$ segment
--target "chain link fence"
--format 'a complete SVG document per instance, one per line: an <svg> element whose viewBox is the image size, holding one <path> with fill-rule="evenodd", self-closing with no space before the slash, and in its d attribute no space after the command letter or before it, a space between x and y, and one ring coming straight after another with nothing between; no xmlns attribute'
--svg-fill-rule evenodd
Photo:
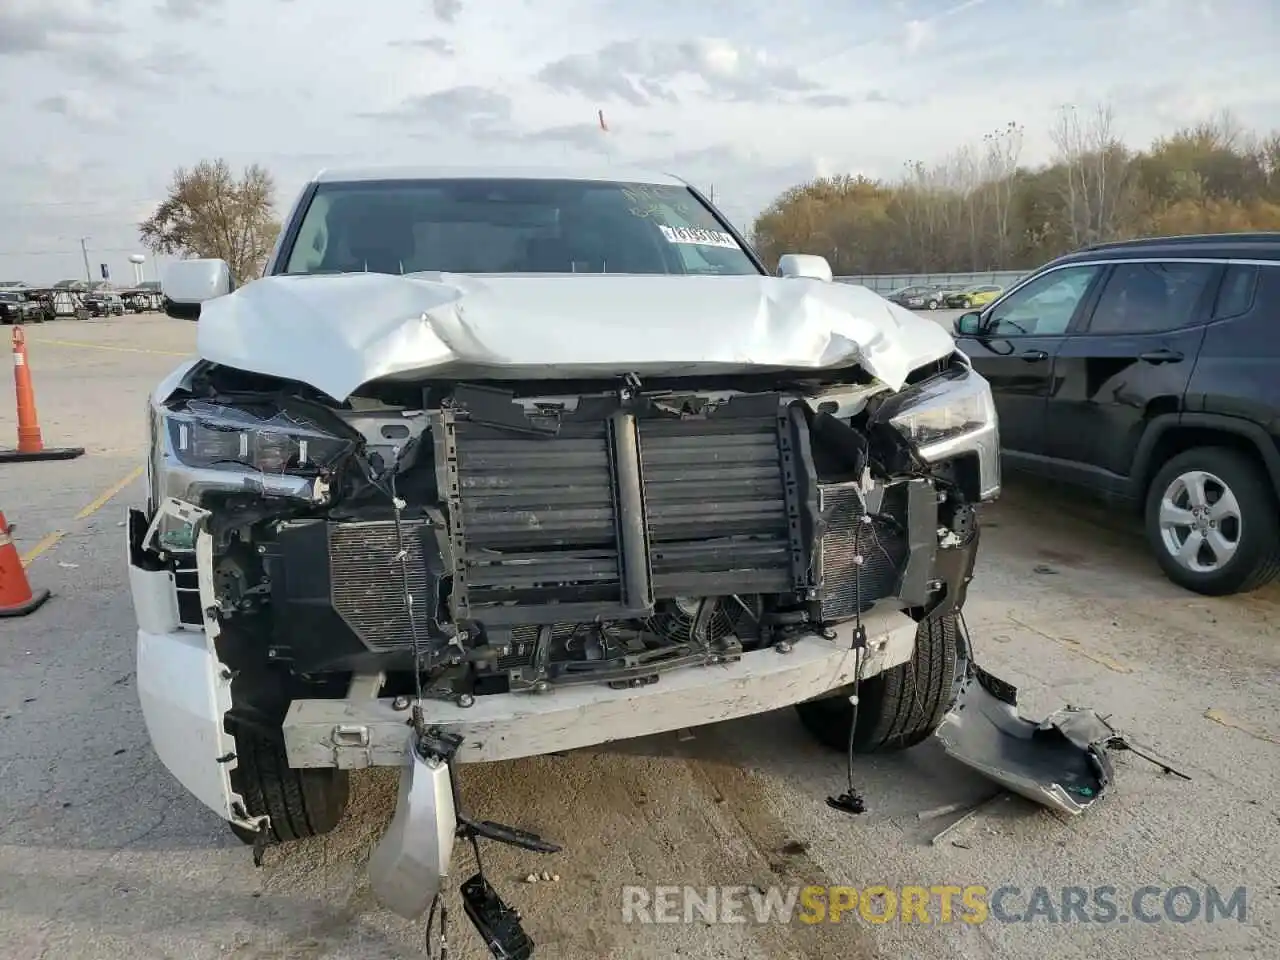
<svg viewBox="0 0 1280 960"><path fill-rule="evenodd" d="M968 273L932 273L873 275L851 275L834 277L837 282L860 284L882 295L907 286L930 285L948 289L959 289L974 285L997 285L1007 289L1031 271L988 271Z"/></svg>

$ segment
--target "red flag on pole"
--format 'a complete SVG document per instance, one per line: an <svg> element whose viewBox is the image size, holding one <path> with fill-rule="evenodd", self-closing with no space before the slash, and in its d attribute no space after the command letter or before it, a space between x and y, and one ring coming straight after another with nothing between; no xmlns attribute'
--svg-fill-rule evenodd
<svg viewBox="0 0 1280 960"><path fill-rule="evenodd" d="M599 125L601 130L606 132L608 131L608 127L605 120L602 109L598 110Z"/></svg>

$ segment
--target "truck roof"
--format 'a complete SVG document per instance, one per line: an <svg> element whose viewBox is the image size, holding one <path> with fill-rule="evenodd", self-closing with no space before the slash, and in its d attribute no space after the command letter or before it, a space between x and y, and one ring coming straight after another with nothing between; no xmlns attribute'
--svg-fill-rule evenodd
<svg viewBox="0 0 1280 960"><path fill-rule="evenodd" d="M621 167L604 163L597 165L566 165L549 167L431 166L408 166L364 167L321 169L312 180L316 183L402 180L461 179L555 179L627 182L686 187L687 182L673 175L629 167Z"/></svg>

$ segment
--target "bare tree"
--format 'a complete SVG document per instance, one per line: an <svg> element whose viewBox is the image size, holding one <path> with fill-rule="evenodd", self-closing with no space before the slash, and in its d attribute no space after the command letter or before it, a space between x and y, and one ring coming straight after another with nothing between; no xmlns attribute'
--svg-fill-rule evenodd
<svg viewBox="0 0 1280 960"><path fill-rule="evenodd" d="M224 159L212 161L202 161L190 170L180 168L175 172L167 195L150 218L138 225L142 242L154 252L224 259L239 284L259 276L281 227L274 214L274 182L270 174L258 165L247 166L238 180Z"/></svg>
<svg viewBox="0 0 1280 960"><path fill-rule="evenodd" d="M1073 105L1063 107L1051 134L1058 152L1057 161L1064 169L1063 199L1067 233L1073 246L1114 237L1118 231L1120 216L1130 203L1132 185L1130 155L1114 130L1114 113L1109 105L1099 103L1084 121Z"/></svg>
<svg viewBox="0 0 1280 960"><path fill-rule="evenodd" d="M996 263L1003 264L1009 261L1011 225L1011 215L1015 192L1016 177L1023 144L1024 128L1012 120L1003 128L984 137L986 152L986 168L985 175L993 196Z"/></svg>
<svg viewBox="0 0 1280 960"><path fill-rule="evenodd" d="M978 270L980 265L981 238L985 221L985 197L983 172L980 160L970 145L965 145L954 153L953 166L957 194L962 200L967 241L967 266L969 270Z"/></svg>

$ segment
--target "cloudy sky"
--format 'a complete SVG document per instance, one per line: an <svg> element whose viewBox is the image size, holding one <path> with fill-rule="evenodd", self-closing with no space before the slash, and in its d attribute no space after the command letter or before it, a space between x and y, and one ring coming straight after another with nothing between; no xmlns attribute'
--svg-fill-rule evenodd
<svg viewBox="0 0 1280 960"><path fill-rule="evenodd" d="M1270 0L521 0L0 0L0 278L45 281L84 275L79 239L85 236L91 264L108 263L114 280L131 276L128 255L139 250L135 224L153 209L175 167L222 155L235 166L259 161L275 173L284 207L307 177L321 167L372 163L641 165L675 172L713 191L731 217L744 225L782 188L814 175L851 171L892 178L912 159L934 160L1012 120L1026 126L1024 161L1040 162L1050 157L1049 127L1062 104L1112 103L1120 132L1136 144L1226 108L1251 128L1280 128L1280 17ZM610 132L600 132L596 110L603 110Z"/></svg>

